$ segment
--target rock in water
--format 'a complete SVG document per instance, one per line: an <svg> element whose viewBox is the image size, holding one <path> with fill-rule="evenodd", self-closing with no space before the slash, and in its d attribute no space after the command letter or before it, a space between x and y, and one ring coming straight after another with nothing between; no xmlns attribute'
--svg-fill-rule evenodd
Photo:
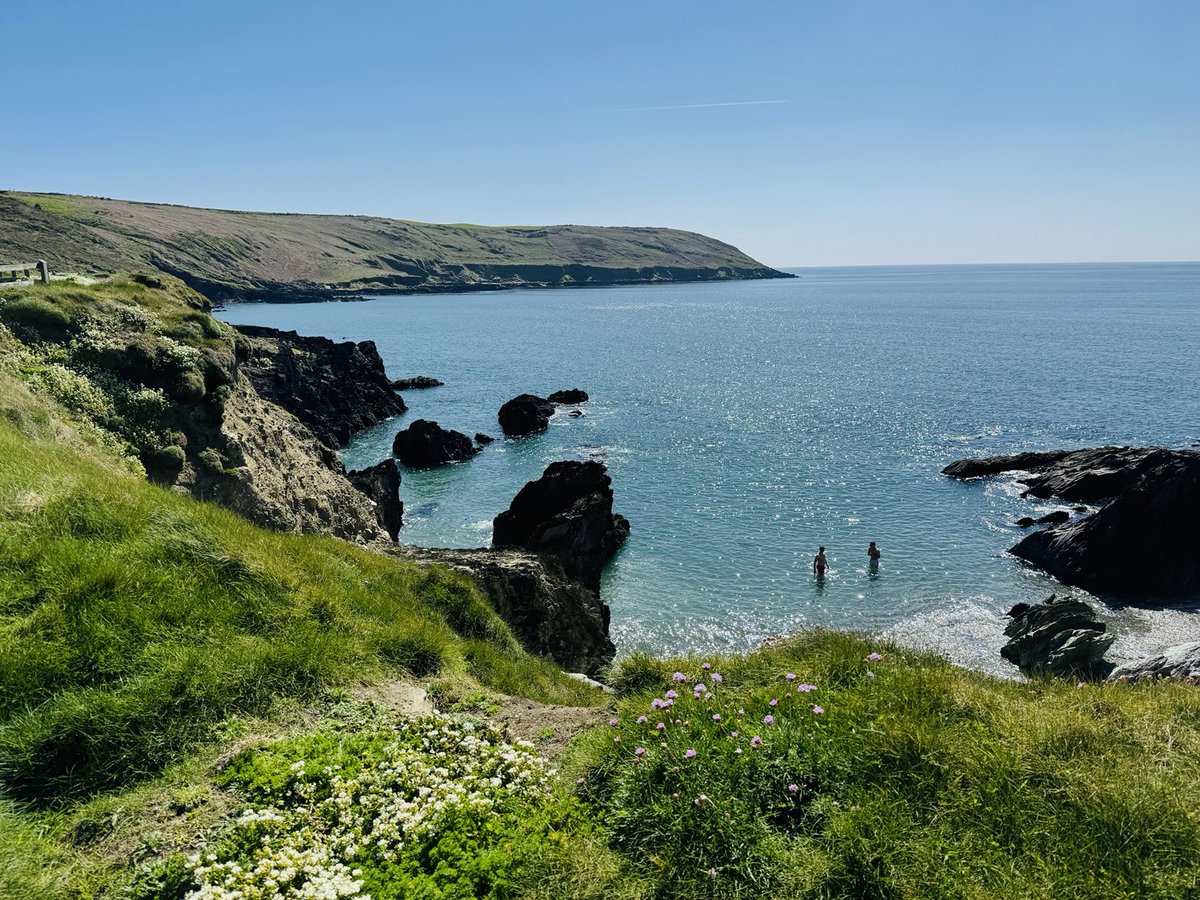
<svg viewBox="0 0 1200 900"><path fill-rule="evenodd" d="M1089 517L1026 536L1010 552L1036 565L1062 581L1094 592L1111 594L1130 599L1193 600L1200 595L1200 485L1200 453L1158 451L1154 465L1142 468L1135 483Z"/></svg>
<svg viewBox="0 0 1200 900"><path fill-rule="evenodd" d="M1033 473L1021 478L1028 487L1026 494L1090 503L1109 501L1098 511L1085 518L1026 536L1011 550L1013 554L1046 570L1063 582L1095 592L1119 596L1126 600L1189 601L1200 597L1200 514L1200 452L1151 448L1106 447L1097 449L960 460L942 470L951 477L970 478L1018 469Z"/></svg>
<svg viewBox="0 0 1200 900"><path fill-rule="evenodd" d="M599 462L560 461L549 465L540 479L527 483L514 499L509 509L495 518L493 525L493 545L497 547L517 547L554 556L559 560L568 576L578 579L593 591L599 592L601 572L606 562L622 545L629 533L629 523L624 517L612 512L613 494L605 465Z"/></svg>
<svg viewBox="0 0 1200 900"><path fill-rule="evenodd" d="M475 435L475 441L481 445L487 445L495 441L495 439L484 433L478 431Z"/></svg>
<svg viewBox="0 0 1200 900"><path fill-rule="evenodd" d="M1069 598L1058 600L1053 595L1045 601L1034 605L1018 604L1009 613L1013 620L1005 627L1005 633L1010 639L1001 649L1001 655L1029 674L1045 673L1057 675L1092 678L1102 677L1113 667L1103 657L1116 636L1106 633L1106 625L1098 619L1091 607L1083 601Z"/></svg>
<svg viewBox="0 0 1200 900"><path fill-rule="evenodd" d="M589 398L588 394L584 391L578 388L571 388L573 389L562 390L551 393L547 399L552 403L562 405L572 405L587 402Z"/></svg>
<svg viewBox="0 0 1200 900"><path fill-rule="evenodd" d="M479 450L464 433L441 428L435 421L421 419L415 421L396 435L393 444L393 453L403 464L412 468L427 468L472 458Z"/></svg>
<svg viewBox="0 0 1200 900"><path fill-rule="evenodd" d="M441 380L428 376L417 376L409 378L397 379L391 382L392 389L397 391L417 389L425 389L445 385Z"/></svg>
<svg viewBox="0 0 1200 900"><path fill-rule="evenodd" d="M267 327L236 325L241 336L238 343L238 363L261 397L288 410L329 447L340 448L348 442L352 433L404 412L407 406L392 388L374 343L370 341L337 343L324 337L308 337Z"/></svg>
<svg viewBox="0 0 1200 900"><path fill-rule="evenodd" d="M513 438L547 429L550 416L554 414L555 406L549 400L530 394L522 394L505 403L499 410L498 420L505 435Z"/></svg>
<svg viewBox="0 0 1200 900"><path fill-rule="evenodd" d="M1112 671L1108 677L1110 681L1131 681L1152 680L1160 678L1187 679L1200 684L1200 641L1168 647L1161 653L1140 661L1121 665Z"/></svg>
<svg viewBox="0 0 1200 900"><path fill-rule="evenodd" d="M403 504L399 496L401 476L393 460L388 459L366 469L347 472L347 477L356 488L370 498L374 504L378 521L394 542L398 541L398 535L403 523Z"/></svg>

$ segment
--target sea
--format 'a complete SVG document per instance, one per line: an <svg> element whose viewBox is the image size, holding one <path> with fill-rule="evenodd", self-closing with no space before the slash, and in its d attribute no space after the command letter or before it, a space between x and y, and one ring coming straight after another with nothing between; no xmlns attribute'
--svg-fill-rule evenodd
<svg viewBox="0 0 1200 900"><path fill-rule="evenodd" d="M349 469L387 459L395 432L417 418L499 439L471 461L425 471L402 470L403 542L429 547L478 547L490 544L492 520L524 485L557 459L602 460L612 476L615 506L633 525L628 542L607 568L602 587L619 652L702 653L748 650L770 637L816 627L860 631L941 653L961 664L1012 677L1016 670L998 656L1009 607L1066 592L1063 586L1006 553L1024 533L1014 521L1071 505L1023 499L1015 475L960 483L939 474L954 459L1019 451L1120 445L1200 446L1200 263L810 268L791 270L795 279L378 297L356 302L230 305L218 313L222 319L376 344L392 378L433 375L446 386L403 393L409 412L357 435L341 456ZM1180 641L1200 639L1200 607L1145 609L1093 598L1118 637L1110 657L1129 660ZM578 418L561 408L543 434L505 441L496 420L498 407L518 393L546 394L573 386L591 395ZM814 579L810 563L823 545L832 569L822 580ZM877 570L867 564L870 540L883 552Z"/></svg>

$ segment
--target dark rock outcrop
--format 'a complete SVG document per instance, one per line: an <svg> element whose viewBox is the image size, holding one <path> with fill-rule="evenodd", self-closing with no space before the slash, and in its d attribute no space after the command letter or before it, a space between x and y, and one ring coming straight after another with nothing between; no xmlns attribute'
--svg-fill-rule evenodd
<svg viewBox="0 0 1200 900"><path fill-rule="evenodd" d="M399 492L401 476L393 460L388 459L366 469L349 471L346 476L352 484L375 504L375 511L379 524L388 534L393 542L398 541L398 535L403 523L403 503L400 499Z"/></svg>
<svg viewBox="0 0 1200 900"><path fill-rule="evenodd" d="M1056 675L1090 678L1101 678L1113 667L1103 657L1116 636L1107 633L1105 624L1098 619L1090 606L1083 601L1069 598L1056 599L1053 595L1044 602L1032 605L1018 604L1009 613L1013 620L1004 628L1009 640L1001 649L1001 655L1029 674L1046 673Z"/></svg>
<svg viewBox="0 0 1200 900"><path fill-rule="evenodd" d="M310 337L266 327L242 325L236 327L241 336L238 342L239 366L261 397L286 409L310 429L327 446L338 448L345 446L354 432L378 423L406 411L404 401L394 392L374 343L370 341L337 343L324 337Z"/></svg>
<svg viewBox="0 0 1200 900"><path fill-rule="evenodd" d="M1190 600L1200 596L1200 515L1200 453L1152 448L1105 447L1093 450L1067 451L957 461L942 471L953 477L975 477L1018 469L1031 473L1021 478L1028 487L1025 494L1088 503L1107 502L1096 512L1075 521L1069 521L1025 537L1011 550L1014 555L1038 566L1065 583L1130 600Z"/></svg>
<svg viewBox="0 0 1200 900"><path fill-rule="evenodd" d="M484 433L478 431L475 435L475 441L481 445L487 445L493 443L495 439Z"/></svg>
<svg viewBox="0 0 1200 900"><path fill-rule="evenodd" d="M458 431L443 429L437 422L421 419L415 421L396 435L393 444L393 453L405 465L411 468L426 468L471 459L479 450L466 435Z"/></svg>
<svg viewBox="0 0 1200 900"><path fill-rule="evenodd" d="M550 418L555 410L555 405L547 399L530 394L522 394L504 403L498 413L498 421L505 435L511 437L518 437L546 429Z"/></svg>
<svg viewBox="0 0 1200 900"><path fill-rule="evenodd" d="M402 552L409 558L425 562L437 562L457 568L470 574L486 595L499 615L508 623L522 645L530 652L549 657L567 671L584 673L594 678L599 677L615 656L615 647L609 637L610 611L596 593L565 573L560 563L554 557L512 550L426 550L405 547Z"/></svg>
<svg viewBox="0 0 1200 900"><path fill-rule="evenodd" d="M1200 596L1200 477L1200 453L1158 451L1153 467L1140 466L1136 481L1098 511L1080 520L1028 535L1011 550L1014 555L1040 567L1063 582L1095 592L1116 595L1131 599L1190 600Z"/></svg>
<svg viewBox="0 0 1200 900"><path fill-rule="evenodd" d="M1106 447L1095 449L1018 454L955 461L943 469L942 474L957 478L976 478L1013 471L1029 472L1019 480L1027 486L1023 494L1044 499L1055 498L1076 502L1092 503L1109 499L1134 484L1142 473L1158 466L1172 451L1153 448Z"/></svg>
<svg viewBox="0 0 1200 900"><path fill-rule="evenodd" d="M1200 640L1167 648L1160 653L1136 662L1120 665L1109 674L1108 681L1139 681L1165 678L1187 680L1200 685Z"/></svg>
<svg viewBox="0 0 1200 900"><path fill-rule="evenodd" d="M392 389L398 391L416 389L424 389L443 386L445 382L429 376L417 376L409 378L392 380L391 385Z"/></svg>
<svg viewBox="0 0 1200 900"><path fill-rule="evenodd" d="M589 398L587 393L581 389L577 388L572 388L551 393L547 399L552 403L562 405L572 405L587 402Z"/></svg>
<svg viewBox="0 0 1200 900"><path fill-rule="evenodd" d="M629 534L629 523L624 517L612 512L613 495L610 478L602 462L559 461L550 465L539 479L527 483L513 500L509 509L495 518L493 525L493 545L497 547L515 547L550 555L559 560L568 576L577 579L595 592L599 591L601 571L608 560L621 546Z"/></svg>

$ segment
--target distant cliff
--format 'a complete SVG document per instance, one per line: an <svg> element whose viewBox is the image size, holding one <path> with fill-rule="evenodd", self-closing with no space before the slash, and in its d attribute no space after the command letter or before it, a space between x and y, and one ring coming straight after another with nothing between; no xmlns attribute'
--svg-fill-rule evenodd
<svg viewBox="0 0 1200 900"><path fill-rule="evenodd" d="M699 234L667 228L601 227L584 226L504 227L430 224L372 217L235 212L67 195L0 192L0 260L47 259L54 270L99 275L150 266L176 276L213 301L339 299L367 294L501 289L528 286L578 286L792 277L765 266L730 245Z"/></svg>

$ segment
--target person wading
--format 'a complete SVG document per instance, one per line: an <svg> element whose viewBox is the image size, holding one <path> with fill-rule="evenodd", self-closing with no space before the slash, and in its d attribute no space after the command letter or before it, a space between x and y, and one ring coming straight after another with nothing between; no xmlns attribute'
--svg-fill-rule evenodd
<svg viewBox="0 0 1200 900"><path fill-rule="evenodd" d="M820 546L818 552L814 558L812 566L814 573L821 579L824 575L828 566L824 546Z"/></svg>

